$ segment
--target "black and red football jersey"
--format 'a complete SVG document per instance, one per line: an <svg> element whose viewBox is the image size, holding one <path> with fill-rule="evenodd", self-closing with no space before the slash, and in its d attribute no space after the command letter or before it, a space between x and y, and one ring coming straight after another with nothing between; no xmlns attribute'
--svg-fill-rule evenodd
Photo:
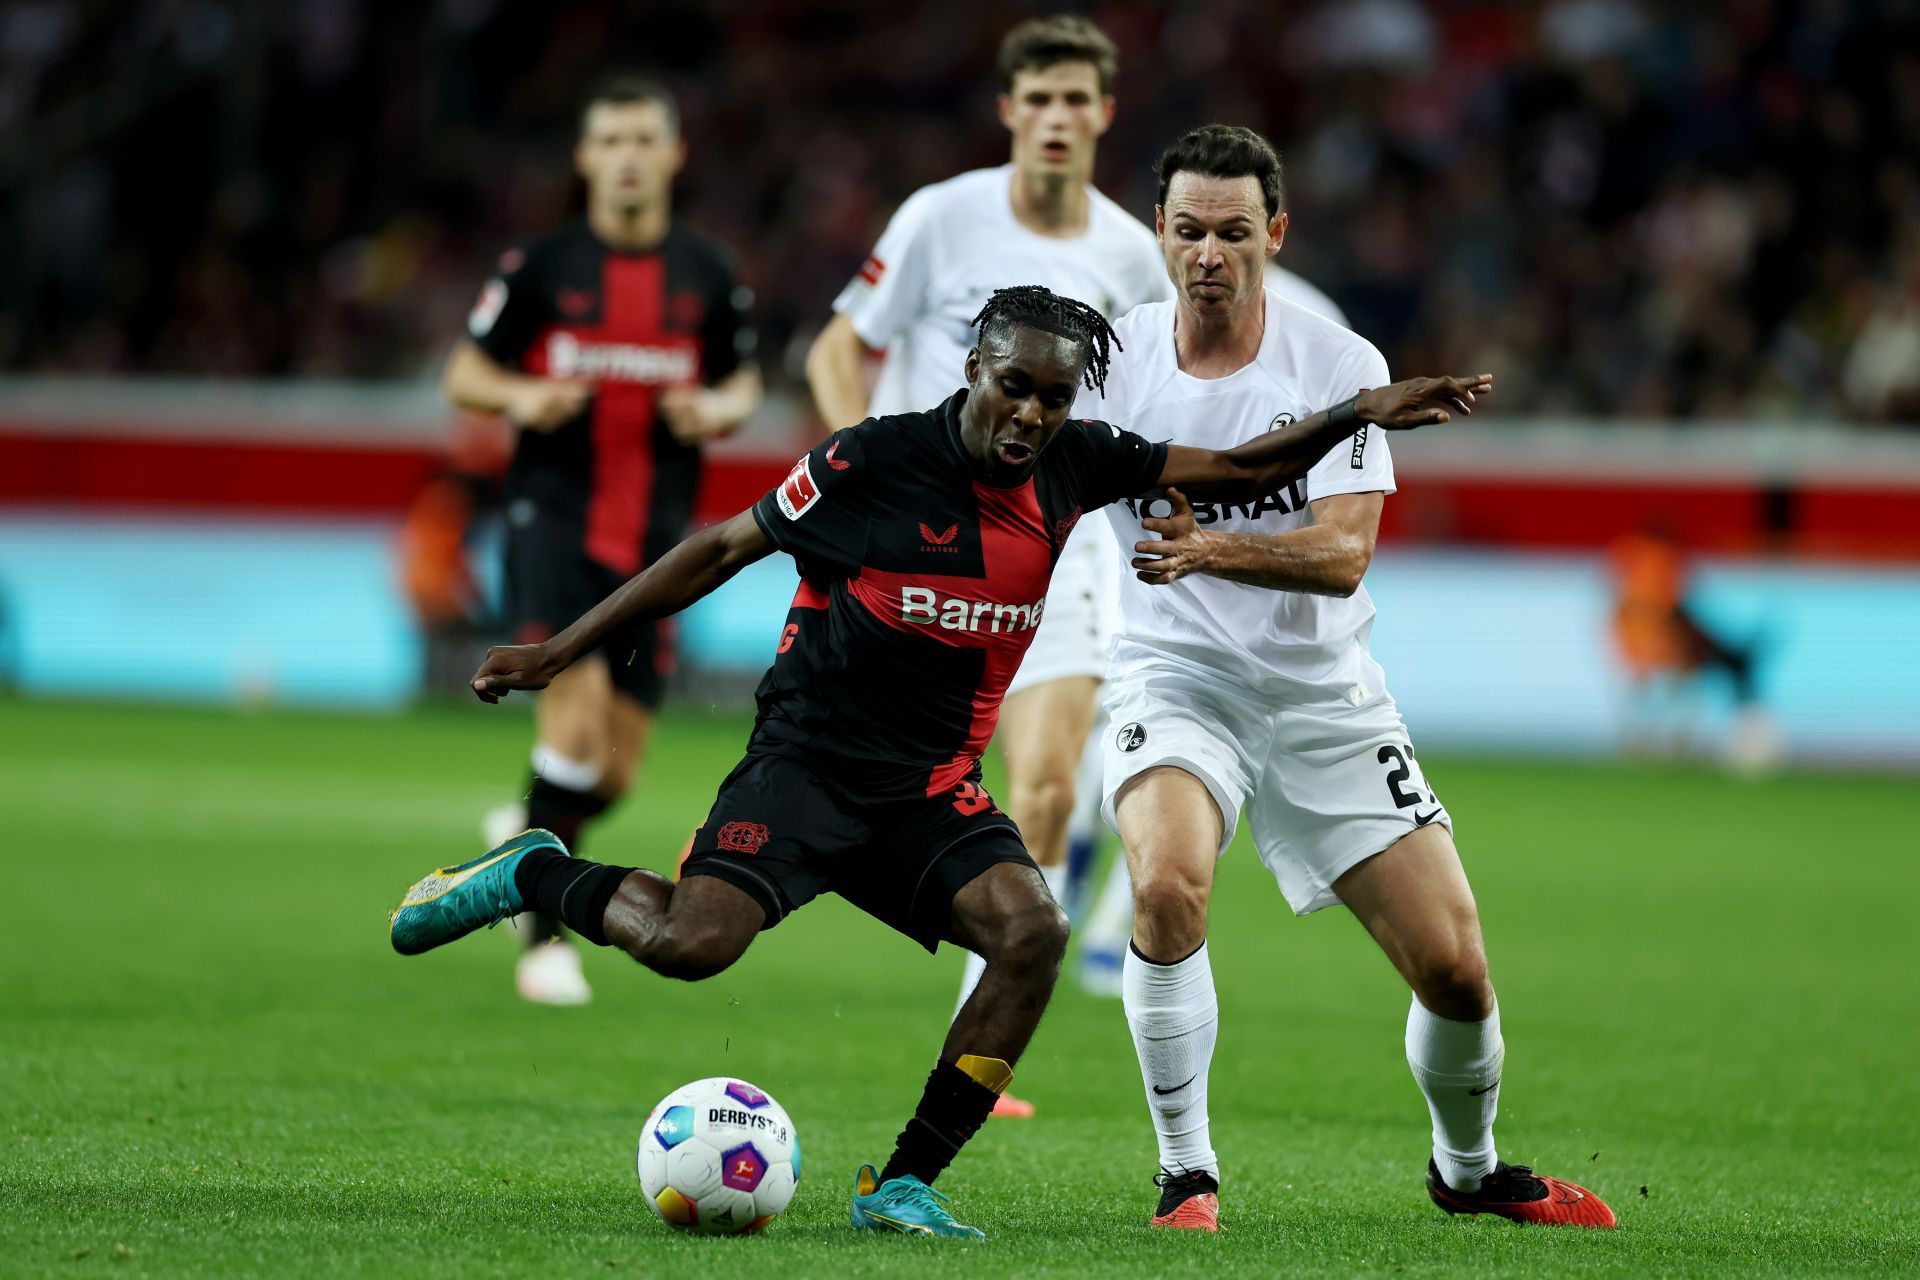
<svg viewBox="0 0 1920 1280"><path fill-rule="evenodd" d="M801 755L862 795L878 801L943 794L974 775L993 731L1002 699L1042 618L1053 565L1080 515L1153 488L1164 466L1167 447L1104 423L1070 420L1038 457L1029 479L1013 489L987 484L960 442L959 418L965 390L932 411L879 418L842 430L801 458L783 482L754 505L754 517L773 542L796 560L802 576L770 669L758 689L759 714L751 749Z"/></svg>
<svg viewBox="0 0 1920 1280"><path fill-rule="evenodd" d="M725 250L675 225L660 244L643 253L612 249L580 218L544 238L506 253L471 314L468 331L483 351L505 367L533 374L590 380L596 392L580 417L551 432L520 431L506 486L510 515L517 499L532 517L577 524L584 554L620 573L631 574L660 557L684 536L700 476L700 449L677 442L656 409L659 392L674 385L712 384L734 372L753 352L755 338L745 318L746 293Z"/></svg>

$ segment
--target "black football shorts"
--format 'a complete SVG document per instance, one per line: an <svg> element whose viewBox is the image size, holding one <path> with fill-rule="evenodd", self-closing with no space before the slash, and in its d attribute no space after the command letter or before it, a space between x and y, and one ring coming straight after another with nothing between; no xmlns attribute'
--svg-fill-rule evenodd
<svg viewBox="0 0 1920 1280"><path fill-rule="evenodd" d="M974 778L943 795L874 803L854 797L799 758L751 750L722 784L706 823L699 829L681 871L682 879L701 874L722 879L750 894L766 912L766 929L822 893L832 892L933 952L947 935L954 895L983 872L1002 861L1034 866L1016 828Z"/></svg>
<svg viewBox="0 0 1920 1280"><path fill-rule="evenodd" d="M590 558L583 549L584 534L578 523L543 515L517 527L509 523L506 536L505 593L511 641L518 644L540 643L561 631L623 585L628 577ZM616 630L599 648L608 663L614 688L650 710L658 709L675 661L673 624L669 622L634 624Z"/></svg>

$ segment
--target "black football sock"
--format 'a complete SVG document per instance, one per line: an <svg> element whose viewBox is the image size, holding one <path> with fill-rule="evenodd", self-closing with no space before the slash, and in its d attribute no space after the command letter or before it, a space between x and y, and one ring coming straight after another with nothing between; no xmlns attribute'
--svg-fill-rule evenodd
<svg viewBox="0 0 1920 1280"><path fill-rule="evenodd" d="M930 1074L916 1112L898 1138L896 1148L879 1177L882 1183L908 1173L931 1185L988 1118L1011 1073L999 1059L980 1059L967 1054L962 1061L994 1063L1003 1077L998 1088L990 1087L957 1064L941 1060Z"/></svg>
<svg viewBox="0 0 1920 1280"><path fill-rule="evenodd" d="M607 800L595 792L577 790L559 785L537 774L533 776L527 799L527 822L529 827L548 829L559 837L571 852L578 853L585 824L608 808ZM562 922L558 917L535 911L526 941L529 947L562 937Z"/></svg>
<svg viewBox="0 0 1920 1280"><path fill-rule="evenodd" d="M527 853L515 870L515 885L523 900L537 913L560 922L594 945L608 945L603 926L605 911L620 885L635 868L606 865L567 856L546 847Z"/></svg>
<svg viewBox="0 0 1920 1280"><path fill-rule="evenodd" d="M524 920L529 921L524 934L524 945L530 948L552 941L564 938L565 932L561 922L556 918L536 912L525 913Z"/></svg>
<svg viewBox="0 0 1920 1280"><path fill-rule="evenodd" d="M529 827L549 830L559 837L571 852L579 852L583 829L587 822L603 813L608 808L608 801L596 792L577 790L562 786L535 774L527 796L527 822Z"/></svg>

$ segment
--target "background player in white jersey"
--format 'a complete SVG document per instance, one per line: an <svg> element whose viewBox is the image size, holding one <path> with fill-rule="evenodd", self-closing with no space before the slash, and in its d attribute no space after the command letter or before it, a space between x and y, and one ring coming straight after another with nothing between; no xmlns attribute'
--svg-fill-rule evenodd
<svg viewBox="0 0 1920 1280"><path fill-rule="evenodd" d="M996 288L1039 283L1115 318L1140 303L1170 296L1157 245L1150 231L1091 185L1097 142L1113 120L1117 50L1105 34L1081 17L1056 17L1025 22L1008 33L999 52L999 116L1013 137L1010 164L966 173L919 190L897 210L868 260L834 303L835 314L808 354L807 373L819 412L829 427L848 426L870 416L917 410L946 396L973 340L971 320ZM1008 771L1005 803L1056 898L1060 897L1077 767L1093 723L1108 643L1117 626L1118 554L1104 521L1082 521L1059 556L1044 620L1004 702L997 741ZM984 965L970 954L959 995L963 1006ZM868 354L886 353L871 399L864 379ZM1004 1097L996 1115L1030 1115L1030 1103Z"/></svg>
<svg viewBox="0 0 1920 1280"><path fill-rule="evenodd" d="M1331 297L1305 278L1269 259L1264 272L1265 287L1285 301L1322 317L1343 328L1350 328L1345 313Z"/></svg>
<svg viewBox="0 0 1920 1280"><path fill-rule="evenodd" d="M1083 988L1096 995L1122 997L1122 975L1127 945L1132 926L1132 888L1124 855L1114 860L1090 912L1076 930L1079 942L1079 981ZM1328 294L1304 278L1269 258L1264 269L1265 287L1285 301L1308 310L1344 328L1351 328L1344 312ZM1097 743L1087 752L1087 766L1097 774L1102 766ZM1097 807L1099 799L1097 793L1091 800L1082 794L1082 806ZM1081 809L1075 809L1076 828L1081 821Z"/></svg>
<svg viewBox="0 0 1920 1280"><path fill-rule="evenodd" d="M1362 430L1298 481L1249 503L1191 505L1179 493L1108 509L1122 543L1137 547L1107 688L1106 807L1131 860L1137 921L1124 972L1124 998L1160 1146L1158 1226L1217 1230L1219 1180L1205 1103L1218 1015L1205 938L1214 863L1228 845L1244 805L1257 849L1298 914L1342 902L1358 917L1413 989L1405 1051L1429 1107L1433 1134L1428 1193L1447 1212L1492 1213L1521 1221L1613 1226L1613 1214L1590 1191L1497 1161L1492 1133L1504 1051L1475 903L1451 839L1451 818L1427 783L1380 669L1366 649L1373 610L1362 583L1393 474L1382 433ZM1279 159L1265 139L1245 128L1211 125L1185 135L1161 157L1157 225L1176 299L1139 308L1116 325L1122 344L1102 398L1080 410L1148 435L1217 449L1389 381L1384 361L1372 344L1262 288L1262 266L1284 240Z"/></svg>

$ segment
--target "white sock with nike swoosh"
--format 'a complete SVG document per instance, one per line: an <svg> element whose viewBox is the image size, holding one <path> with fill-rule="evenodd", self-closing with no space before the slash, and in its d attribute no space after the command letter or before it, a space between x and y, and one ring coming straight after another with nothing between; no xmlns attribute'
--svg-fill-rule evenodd
<svg viewBox="0 0 1920 1280"><path fill-rule="evenodd" d="M1218 1178L1218 1161L1211 1144L1207 1103L1209 1070L1218 1034L1218 1006L1207 946L1176 963L1165 965L1149 962L1130 943L1122 969L1123 1003L1142 1071L1148 1103L1158 1141L1161 1167L1176 1173L1204 1169Z"/></svg>
<svg viewBox="0 0 1920 1280"><path fill-rule="evenodd" d="M1409 1065L1427 1100L1433 1127L1433 1159L1444 1182L1456 1191L1477 1192L1482 1178L1494 1170L1497 1158L1493 1134L1504 1053L1497 1005L1485 1020L1466 1022L1443 1018L1427 1010L1417 999L1413 999L1406 1030L1406 1051Z"/></svg>

